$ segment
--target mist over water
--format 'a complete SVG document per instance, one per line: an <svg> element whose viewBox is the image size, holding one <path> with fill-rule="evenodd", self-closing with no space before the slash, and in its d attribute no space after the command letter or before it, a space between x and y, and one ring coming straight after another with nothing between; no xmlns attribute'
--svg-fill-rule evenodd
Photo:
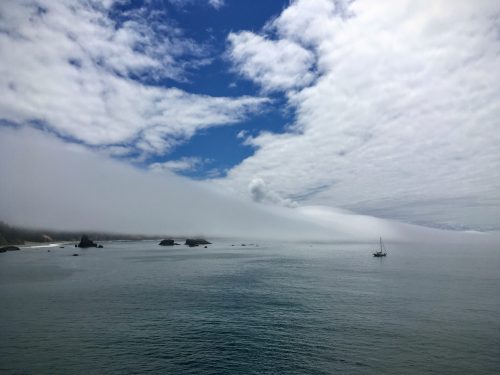
<svg viewBox="0 0 500 375"><path fill-rule="evenodd" d="M27 128L10 128L2 127L0 134L0 219L13 225L60 230L112 232L130 234L179 235L290 240L339 241L363 241L372 242L382 235L385 239L409 242L416 239L433 241L450 240L461 241L463 237L473 241L481 240L477 235L449 232L390 221L323 206L290 208L255 203L243 197L233 195L219 186L180 177L166 171L157 173L129 166L74 144L65 143L40 131Z"/></svg>
<svg viewBox="0 0 500 375"><path fill-rule="evenodd" d="M14 129L2 128L0 132L0 156L3 161L0 165L0 219L11 224L60 230L88 230L138 234L230 236L238 237L305 238L327 238L325 231L313 223L293 216L289 209L271 208L247 202L201 182L194 182L167 172L159 174L132 167L91 152L76 145L70 145L32 129Z"/></svg>
<svg viewBox="0 0 500 375"><path fill-rule="evenodd" d="M389 255L385 260L371 257L372 244L284 244L269 242L243 247L233 242L218 242L208 248L161 248L154 241L105 243L105 249L78 250L71 248L46 250L38 248L3 254L0 260L0 330L0 372L8 374L21 373L50 374L56 372L67 374L95 373L264 374L330 374L335 372L354 374L496 374L500 364L500 273L500 254L496 247L464 245L388 244ZM80 257L70 256L76 250Z"/></svg>

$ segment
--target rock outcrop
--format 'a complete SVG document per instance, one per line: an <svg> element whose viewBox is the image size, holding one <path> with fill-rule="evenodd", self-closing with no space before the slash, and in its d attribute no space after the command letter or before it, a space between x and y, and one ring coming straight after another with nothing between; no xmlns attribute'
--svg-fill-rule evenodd
<svg viewBox="0 0 500 375"><path fill-rule="evenodd" d="M9 251L16 251L20 250L20 248L16 246L14 246L8 245L10 246L5 246L0 248L0 253L6 252Z"/></svg>
<svg viewBox="0 0 500 375"><path fill-rule="evenodd" d="M83 235L78 246L80 248L98 247L98 245L91 240L89 238L87 235Z"/></svg>
<svg viewBox="0 0 500 375"><path fill-rule="evenodd" d="M195 246L211 244L210 242L204 239L186 239L185 244L186 245L190 247L195 247Z"/></svg>
<svg viewBox="0 0 500 375"><path fill-rule="evenodd" d="M175 245L175 241L172 239L166 239L162 240L159 244L161 246L173 246Z"/></svg>

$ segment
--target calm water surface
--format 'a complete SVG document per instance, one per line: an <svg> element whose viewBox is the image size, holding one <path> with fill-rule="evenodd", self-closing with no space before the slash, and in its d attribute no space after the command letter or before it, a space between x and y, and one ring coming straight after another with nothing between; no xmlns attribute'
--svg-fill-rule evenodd
<svg viewBox="0 0 500 375"><path fill-rule="evenodd" d="M207 248L160 248L156 242L104 242L105 249L78 250L74 248L29 249L0 255L0 374L405 374L498 374L500 367L500 249L494 246L438 245L388 245L390 253L386 259L372 258L369 245L284 244L260 243L258 247L231 246L231 242L219 242Z"/></svg>

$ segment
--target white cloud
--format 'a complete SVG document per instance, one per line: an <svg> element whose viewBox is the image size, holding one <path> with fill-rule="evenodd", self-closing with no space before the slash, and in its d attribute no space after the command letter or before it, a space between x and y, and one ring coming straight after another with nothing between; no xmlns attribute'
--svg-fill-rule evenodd
<svg viewBox="0 0 500 375"><path fill-rule="evenodd" d="M248 131L246 130L242 130L237 133L237 138L240 139L245 139L247 137L248 133Z"/></svg>
<svg viewBox="0 0 500 375"><path fill-rule="evenodd" d="M213 7L217 9L218 9L225 5L225 0L208 0L209 4Z"/></svg>
<svg viewBox="0 0 500 375"><path fill-rule="evenodd" d="M286 207L297 207L297 203L289 199L286 199L280 196L276 191L270 190L262 178L253 178L248 187L249 192L253 201L259 203L270 203L275 204Z"/></svg>
<svg viewBox="0 0 500 375"><path fill-rule="evenodd" d="M153 163L149 165L149 169L160 172L167 170L174 172L183 172L194 171L198 169L202 166L212 161L208 159L204 159L197 157L183 157L176 160L170 160L165 162L161 162Z"/></svg>
<svg viewBox="0 0 500 375"><path fill-rule="evenodd" d="M284 10L280 16L266 25L265 29L269 31L275 31L283 38L297 42L310 47L320 45L331 38L335 37L335 33L341 24L342 9L340 0L338 2L327 0L309 0L305 1L294 1ZM383 4L379 4L380 8L385 8Z"/></svg>
<svg viewBox="0 0 500 375"><path fill-rule="evenodd" d="M229 33L228 40L230 44L229 55L239 72L247 78L254 80L258 83L266 90L283 90L300 88L312 82L314 75L310 70L314 61L313 54L299 45L288 40L270 40L250 32Z"/></svg>
<svg viewBox="0 0 500 375"><path fill-rule="evenodd" d="M188 138L200 129L239 122L250 113L258 110L266 100L252 97L226 98L190 94L179 89L144 85L138 77L146 77L151 80L166 78L186 80L186 70L197 66L192 61L204 61L206 53L205 48L182 36L182 31L169 25L155 13L140 9L123 14L127 21L120 23L113 21L109 15L112 10L96 2L39 0L32 2L9 1L0 2L0 18L2 25L0 36L0 119L18 123L37 123L50 128L60 134L93 146L110 147L108 151L118 150L120 155L126 153L123 148L145 154L162 154L175 144Z"/></svg>
<svg viewBox="0 0 500 375"><path fill-rule="evenodd" d="M292 82L280 86L281 72L296 68L296 63L283 60L277 69L257 69L250 74L242 70L241 74L268 89L281 88L296 110L297 120L285 134L264 133L248 141L257 148L255 154L229 172L227 179L218 182L246 195L249 182L258 177L266 181L267 186L281 195L308 204L326 204L403 220L450 227L499 228L500 196L500 107L497 102L500 95L500 41L498 34L500 7L498 1L446 1L418 2L397 0L380 3L362 0L353 1L348 9L335 7L335 2L327 0L295 0L278 18L269 23L264 31L275 34L272 39L248 32L240 33L246 38L235 39L231 50L253 51L233 57L235 67L251 65L255 56L264 56L272 45L283 43L299 44L315 57L317 81L297 92Z"/></svg>
<svg viewBox="0 0 500 375"><path fill-rule="evenodd" d="M171 3L177 6L181 7L189 4L204 3L218 10L219 9L225 5L225 0L167 0Z"/></svg>

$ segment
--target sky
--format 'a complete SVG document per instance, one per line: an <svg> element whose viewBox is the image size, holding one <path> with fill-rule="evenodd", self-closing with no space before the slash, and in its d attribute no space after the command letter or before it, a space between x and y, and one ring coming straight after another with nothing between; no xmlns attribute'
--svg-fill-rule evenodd
<svg viewBox="0 0 500 375"><path fill-rule="evenodd" d="M128 200L149 208L162 201L154 220L162 219L162 211L179 210L196 202L212 213L226 201L242 219L240 227L221 212L219 225L240 236L244 228L257 225L265 233L266 224L282 222L281 234L312 220L310 237L324 233L315 224L339 226L339 232L352 234L353 228L343 228L342 218L369 220L370 237L385 224L398 222L442 229L487 231L500 229L500 15L500 3L494 0L354 1L314 0L279 1L257 0L115 0L93 1L5 0L0 3L0 171L4 177L0 183L0 220L36 225L68 223L62 208L68 205L78 212L78 200L86 207L97 201L94 212L107 205L102 197L131 186L109 209L127 205ZM184 226L175 227L176 232L202 231L211 220L198 220L202 210L185 210ZM91 180L101 181L90 193L71 185ZM56 206L52 219L33 218L33 213ZM36 198L39 186L45 186L45 207ZM90 213L86 213L73 223L89 226ZM118 216L111 216L99 223L110 229ZM205 231L222 236L225 231L212 226ZM67 196L47 192L60 190L73 192ZM131 222L121 229L132 230L135 224ZM101 180L122 180L104 185Z"/></svg>

